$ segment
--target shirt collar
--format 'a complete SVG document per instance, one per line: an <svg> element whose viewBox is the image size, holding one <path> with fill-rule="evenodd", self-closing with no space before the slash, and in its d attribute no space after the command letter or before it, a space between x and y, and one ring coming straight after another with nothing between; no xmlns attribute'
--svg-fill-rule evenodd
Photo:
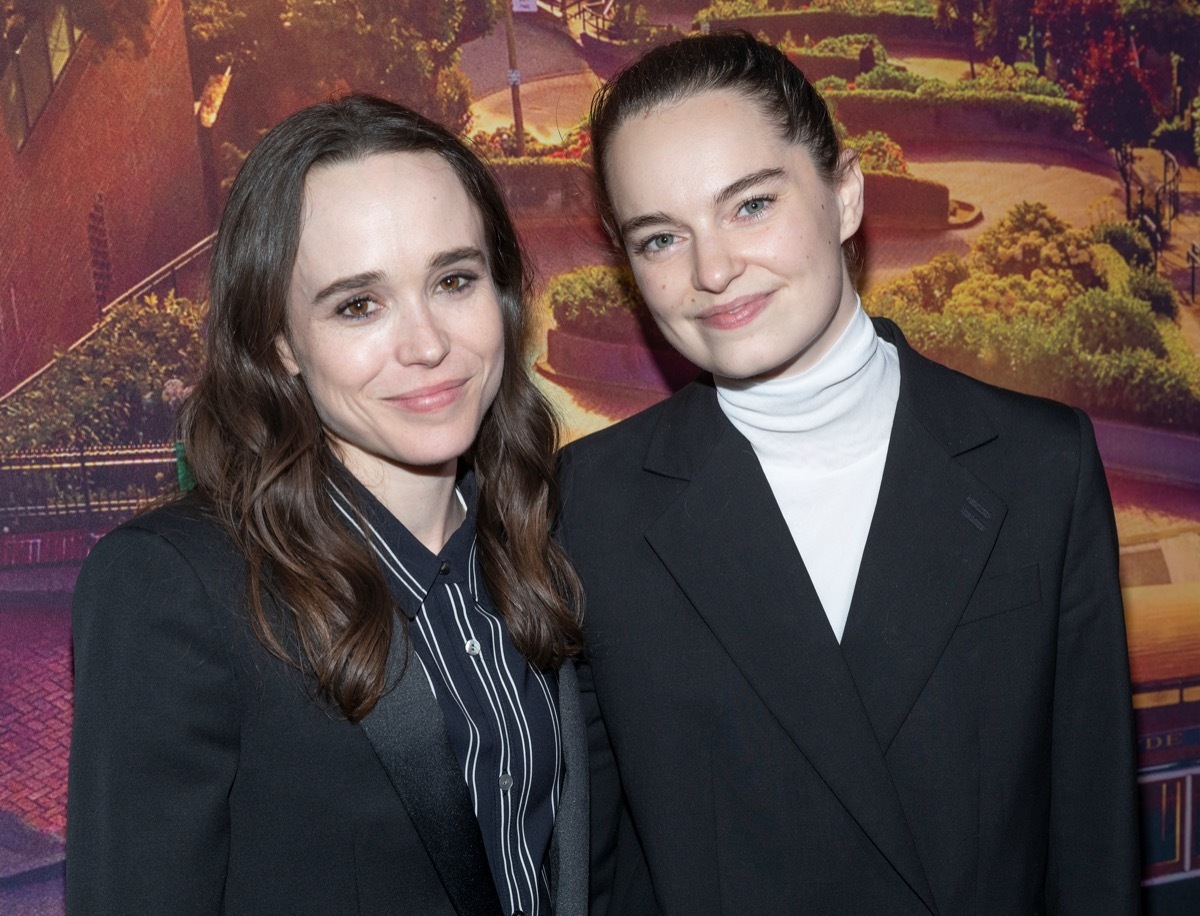
<svg viewBox="0 0 1200 916"><path fill-rule="evenodd" d="M408 617L415 617L431 588L437 584L464 583L473 594L477 592L479 572L476 562L475 536L478 490L473 470L461 466L456 486L466 504L467 516L438 554L431 552L341 464L337 463L329 482L329 489L334 505L350 528L361 533L379 562L394 598Z"/></svg>

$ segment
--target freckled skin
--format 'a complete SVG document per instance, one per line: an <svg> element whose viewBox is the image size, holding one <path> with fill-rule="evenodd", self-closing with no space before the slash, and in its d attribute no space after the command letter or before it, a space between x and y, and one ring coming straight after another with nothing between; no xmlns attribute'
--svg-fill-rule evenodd
<svg viewBox="0 0 1200 916"><path fill-rule="evenodd" d="M832 186L819 178L806 147L785 142L756 106L739 94L723 90L698 94L625 122L612 136L606 167L608 186L618 227L642 218L622 239L636 279L651 312L669 342L700 367L727 378L771 377L804 371L824 354L844 329L858 301L839 246L857 230L862 214L862 174L855 163ZM720 198L737 181L770 173Z"/></svg>

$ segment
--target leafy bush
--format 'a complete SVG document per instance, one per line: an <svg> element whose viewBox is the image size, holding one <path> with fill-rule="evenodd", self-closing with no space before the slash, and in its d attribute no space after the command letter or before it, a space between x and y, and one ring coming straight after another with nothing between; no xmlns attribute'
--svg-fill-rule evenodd
<svg viewBox="0 0 1200 916"><path fill-rule="evenodd" d="M1132 349L1145 349L1161 359L1167 353L1157 324L1144 303L1130 296L1125 296L1101 289L1089 289L1072 300L1067 306L1063 318L1072 335L1071 342L1076 352L1102 354Z"/></svg>
<svg viewBox="0 0 1200 916"><path fill-rule="evenodd" d="M1046 205L1040 202L1022 202L1013 207L1001 220L978 239L970 257L972 269L981 269L997 275L1020 274L1028 279L1036 271L1068 271L1081 290L1098 285L1101 276L1091 248L1091 241L1086 234L1069 226L1051 213Z"/></svg>
<svg viewBox="0 0 1200 916"><path fill-rule="evenodd" d="M848 89L848 81L841 77L832 75L816 80L813 84L816 89L823 95L831 91L844 91Z"/></svg>
<svg viewBox="0 0 1200 916"><path fill-rule="evenodd" d="M1131 269L1108 241L1128 239L1118 223L1101 231L1104 243L1079 233L1038 204L1020 204L978 240L966 259L944 254L873 292L866 305L873 313L895 318L913 345L931 357L994 384L1060 399L1113 419L1200 430L1200 362L1174 323L1164 317L1175 300L1170 284L1143 268Z"/></svg>
<svg viewBox="0 0 1200 916"><path fill-rule="evenodd" d="M1070 100L995 91L954 92L947 84L936 80L923 81L915 91L865 89L859 79L855 91L826 91L825 96L842 122L852 131L882 129L903 142L909 139L927 140L931 132L990 138L999 130L1016 130L1029 135L1034 141L1047 136L1076 141L1077 105ZM885 68L876 68L872 76Z"/></svg>
<svg viewBox="0 0 1200 916"><path fill-rule="evenodd" d="M908 169L901 146L881 131L871 131L866 133L845 138L845 146L858 152L860 166L864 172L882 172L900 175L908 174Z"/></svg>
<svg viewBox="0 0 1200 916"><path fill-rule="evenodd" d="M839 55L857 58L863 48L869 44L872 46L877 66L887 62L887 52L876 35L872 33L856 33L850 34L826 37L817 42L811 49L816 54Z"/></svg>
<svg viewBox="0 0 1200 916"><path fill-rule="evenodd" d="M1118 252L1130 266L1141 267L1149 267L1153 262L1153 249L1145 234L1139 230L1135 224L1126 222L1106 222L1095 225L1092 230L1092 238L1097 242L1108 244Z"/></svg>
<svg viewBox="0 0 1200 916"><path fill-rule="evenodd" d="M1196 159L1200 162L1200 95L1192 102L1192 120L1194 127L1194 143L1193 147Z"/></svg>
<svg viewBox="0 0 1200 916"><path fill-rule="evenodd" d="M699 23L714 21L720 21L774 12L769 0L712 0L708 6L698 11L695 16L695 22Z"/></svg>
<svg viewBox="0 0 1200 916"><path fill-rule="evenodd" d="M83 343L57 356L50 368L0 405L0 450L6 452L86 446L169 441L173 436L175 411L188 383L197 375L202 357L201 328L205 307L173 294L162 299L152 296L116 305Z"/></svg>
<svg viewBox="0 0 1200 916"><path fill-rule="evenodd" d="M1004 92L1061 99L1066 98L1066 92L1059 84L1039 74L1033 65L1027 63L1007 64L998 58L994 58L989 62L976 66L976 75L974 79L960 81L949 85L950 92L973 93Z"/></svg>
<svg viewBox="0 0 1200 916"><path fill-rule="evenodd" d="M1200 401L1186 373L1174 364L1158 358L1144 348L1096 355L1083 355L1071 361L1076 377L1076 385L1087 398L1076 401L1100 415L1162 426L1200 429Z"/></svg>
<svg viewBox="0 0 1200 916"><path fill-rule="evenodd" d="M879 64L868 73L859 75L855 82L858 90L894 90L902 92L915 93L925 80L921 77L908 71L900 66L886 63Z"/></svg>
<svg viewBox="0 0 1200 916"><path fill-rule="evenodd" d="M479 155L486 159L517 158L517 140L515 127L511 125L502 125L491 132L477 131L470 138L470 144ZM540 142L529 131L525 131L525 156L531 158L547 155L552 148Z"/></svg>
<svg viewBox="0 0 1200 916"><path fill-rule="evenodd" d="M821 9L865 15L896 12L913 13L932 16L934 9L933 0L808 0L807 5L814 9Z"/></svg>
<svg viewBox="0 0 1200 916"><path fill-rule="evenodd" d="M1153 131L1150 141L1151 147L1173 154L1181 165L1196 165L1200 152L1197 148L1194 133L1187 128L1183 118L1177 117L1169 120L1163 120Z"/></svg>
<svg viewBox="0 0 1200 916"><path fill-rule="evenodd" d="M644 339L654 345L665 347L666 344L644 305L632 277L626 269L610 266L593 266L580 268L554 277L546 287L546 302L558 327L578 336L601 341L624 343Z"/></svg>
<svg viewBox="0 0 1200 916"><path fill-rule="evenodd" d="M1179 305L1178 297L1171 283L1148 267L1141 267L1131 272L1128 282L1128 294L1146 302L1154 313L1174 321L1178 315Z"/></svg>
<svg viewBox="0 0 1200 916"><path fill-rule="evenodd" d="M954 288L970 276L966 263L955 253L944 253L936 256L927 264L915 268L887 285L883 294L891 298L898 304L902 301L906 306L929 312L941 312L945 307Z"/></svg>
<svg viewBox="0 0 1200 916"><path fill-rule="evenodd" d="M898 3L887 0L841 0L837 2L810 2L807 9L770 9L768 4L759 0L719 0L696 13L693 22L698 27L707 22L715 25L744 28L755 34L765 31L770 41L778 41L787 31L815 40L870 31L884 40L918 41L948 44L946 34L936 28L931 4L922 0L902 0ZM792 6L799 5L793 0L787 0Z"/></svg>
<svg viewBox="0 0 1200 916"><path fill-rule="evenodd" d="M1017 273L999 276L985 271L976 271L955 287L947 302L947 307L958 314L977 311L1009 317L1026 314L1049 321L1061 313L1067 303L1081 293L1081 289L1068 272L1035 270L1028 276Z"/></svg>

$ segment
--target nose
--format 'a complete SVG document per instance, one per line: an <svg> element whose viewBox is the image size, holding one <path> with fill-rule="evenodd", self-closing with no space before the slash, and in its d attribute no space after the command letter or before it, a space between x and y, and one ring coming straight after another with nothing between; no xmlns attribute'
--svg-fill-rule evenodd
<svg viewBox="0 0 1200 916"><path fill-rule="evenodd" d="M435 310L426 301L415 301L405 307L403 320L398 322L396 346L397 357L402 364L433 367L440 364L450 350L450 339Z"/></svg>
<svg viewBox="0 0 1200 916"><path fill-rule="evenodd" d="M743 268L742 260L733 246L718 233L697 233L693 240L693 285L698 290L719 294L727 288L732 280L740 274Z"/></svg>

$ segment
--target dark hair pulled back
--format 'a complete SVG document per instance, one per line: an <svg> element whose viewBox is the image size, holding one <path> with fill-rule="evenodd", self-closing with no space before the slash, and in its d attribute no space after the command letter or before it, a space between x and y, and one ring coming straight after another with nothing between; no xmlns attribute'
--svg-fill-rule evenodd
<svg viewBox="0 0 1200 916"><path fill-rule="evenodd" d="M722 90L736 92L756 106L786 142L805 146L819 175L829 186L837 182L846 166L833 119L825 101L800 70L781 51L740 29L685 37L651 50L624 68L598 91L592 102L589 120L598 204L606 231L619 246L620 240L608 189L608 151L613 135L628 119L703 93Z"/></svg>

